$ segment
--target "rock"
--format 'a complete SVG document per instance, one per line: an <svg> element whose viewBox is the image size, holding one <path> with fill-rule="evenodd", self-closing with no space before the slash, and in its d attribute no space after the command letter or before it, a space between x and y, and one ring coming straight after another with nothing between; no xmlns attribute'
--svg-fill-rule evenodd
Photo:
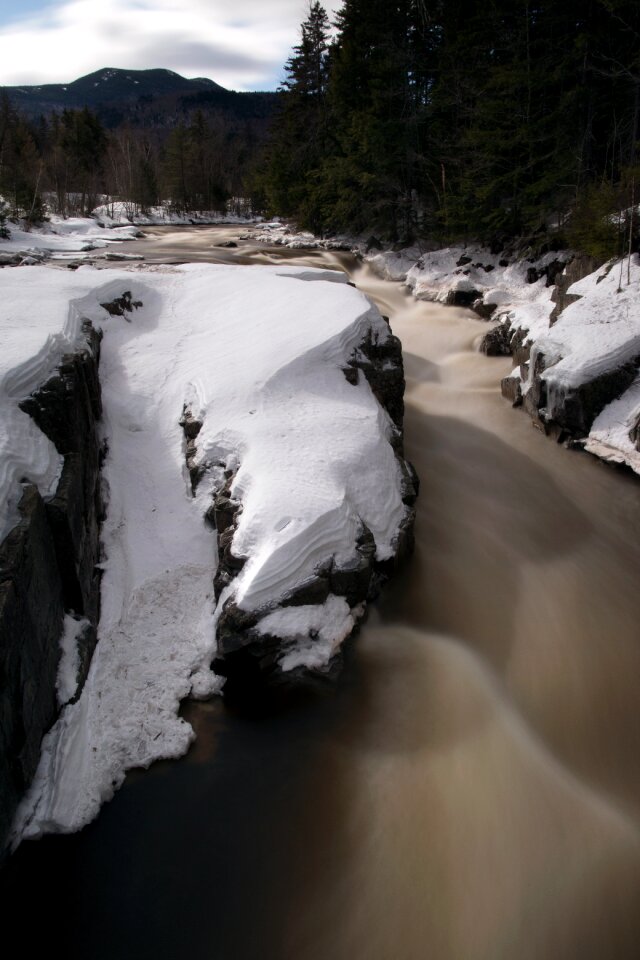
<svg viewBox="0 0 640 960"><path fill-rule="evenodd" d="M640 415L639 415L629 433L629 438L634 444L637 450L640 450Z"/></svg>
<svg viewBox="0 0 640 960"><path fill-rule="evenodd" d="M531 284L536 283L540 277L538 270L534 267L528 267L526 274L526 283Z"/></svg>
<svg viewBox="0 0 640 960"><path fill-rule="evenodd" d="M466 289L453 289L448 292L445 302L448 305L471 308L474 302L482 299L482 293L474 288Z"/></svg>
<svg viewBox="0 0 640 960"><path fill-rule="evenodd" d="M640 355L632 360L616 369L603 374L564 393L560 396L554 396L553 410L547 414L549 420L563 428L574 438L581 438L587 436L595 419L609 403L616 399L631 386L637 375L640 359Z"/></svg>
<svg viewBox="0 0 640 960"><path fill-rule="evenodd" d="M0 545L0 717L0 849L4 842L18 802L29 785L37 767L42 737L57 717L56 679L64 611L88 618L90 625L80 638L79 692L84 684L95 644L100 599L99 526L103 511L99 480L102 453L97 424L102 411L98 368L101 336L86 322L84 328L86 347L64 357L55 375L20 404L55 445L64 459L62 474L53 498L43 501L35 487L26 485L20 506L21 520Z"/></svg>
<svg viewBox="0 0 640 960"><path fill-rule="evenodd" d="M383 341L374 340L370 333L349 361L349 365L343 371L348 382L354 384L358 382L357 371L362 371L379 403L385 408L396 426L401 427L404 414L404 376L401 343L397 337L392 336Z"/></svg>
<svg viewBox="0 0 640 960"><path fill-rule="evenodd" d="M121 296L116 298L112 301L99 304L111 315L114 316L121 316L128 320L126 314L132 312L143 305L141 301L133 301L131 291L125 291Z"/></svg>
<svg viewBox="0 0 640 960"><path fill-rule="evenodd" d="M600 264L594 258L584 255L580 255L573 258L569 263L562 267L560 261L554 261L554 271L548 275L553 275L556 285L551 297L555 305L551 313L549 322L551 327L566 307L581 298L576 295L571 295L566 292L572 284L594 272ZM548 282L548 286L552 284Z"/></svg>
<svg viewBox="0 0 640 960"><path fill-rule="evenodd" d="M235 241L229 240L227 241L221 242L215 245L219 248L236 248L239 246Z"/></svg>
<svg viewBox="0 0 640 960"><path fill-rule="evenodd" d="M472 258L462 254L456 263L456 266L461 267L471 263L472 262Z"/></svg>
<svg viewBox="0 0 640 960"><path fill-rule="evenodd" d="M511 402L514 407L522 406L522 399L521 382L519 378L510 376L502 379L501 382L501 392L503 397Z"/></svg>
<svg viewBox="0 0 640 960"><path fill-rule="evenodd" d="M393 335L381 341L369 333L354 352L343 372L349 384L357 384L362 373L378 401L387 411L396 429L391 441L401 472L401 494L406 511L393 545L395 556L384 562L377 562L375 541L371 532L363 523L349 562L336 565L334 557L327 557L308 578L258 610L245 611L238 606L232 595L223 601L217 628L218 659L213 663L215 671L226 677L225 697L252 694L266 684L280 686L307 685L320 675L325 682L339 671L342 655L338 652L326 666L312 670L301 667L283 673L280 663L291 642L256 629L259 622L275 609L324 604L331 596L344 598L357 622L365 603L375 597L384 583L413 550L414 505L420 488L415 469L402 457L402 429L404 406L404 379L401 344ZM220 599L223 590L230 585L247 559L233 553L233 542L242 504L232 496L233 475L229 474L215 497L206 517L218 529L218 567L214 582L215 598Z"/></svg>
<svg viewBox="0 0 640 960"><path fill-rule="evenodd" d="M22 255L18 253L0 253L0 267L4 266L8 266L19 265L22 259Z"/></svg>
<svg viewBox="0 0 640 960"><path fill-rule="evenodd" d="M480 298L472 303L471 308L475 313L483 319L489 320L497 308L497 304L491 303L486 303Z"/></svg>
<svg viewBox="0 0 640 960"><path fill-rule="evenodd" d="M480 345L480 351L488 356L510 356L512 352L511 341L511 331L509 323L502 322L487 333L483 338Z"/></svg>

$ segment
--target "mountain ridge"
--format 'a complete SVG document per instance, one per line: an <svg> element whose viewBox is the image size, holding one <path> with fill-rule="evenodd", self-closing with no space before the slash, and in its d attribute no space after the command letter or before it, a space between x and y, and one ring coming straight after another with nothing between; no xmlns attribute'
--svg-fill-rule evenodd
<svg viewBox="0 0 640 960"><path fill-rule="evenodd" d="M278 97L274 92L238 92L229 90L207 77L190 79L166 68L153 68L142 70L105 67L67 83L31 85L0 86L0 96L6 95L15 108L32 117L45 116L68 109L81 109L86 107L96 112L106 126L116 126L125 121L137 123L148 114L151 107L154 113L165 112L189 113L193 109L217 110L244 116L261 116L269 112L269 104Z"/></svg>

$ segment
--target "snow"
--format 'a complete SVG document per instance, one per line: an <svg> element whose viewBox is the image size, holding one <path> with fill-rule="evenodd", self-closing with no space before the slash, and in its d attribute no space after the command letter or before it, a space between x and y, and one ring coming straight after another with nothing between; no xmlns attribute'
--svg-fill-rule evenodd
<svg viewBox="0 0 640 960"><path fill-rule="evenodd" d="M72 276L59 270L30 267L0 271L2 350L0 354L0 538L19 520L17 505L22 494L21 482L24 478L37 485L44 496L54 493L62 467L62 460L54 446L36 426L33 420L19 408L18 403L49 378L65 353L74 349L81 337L81 316L68 306L73 297L88 291L95 282L93 278L84 283L84 277Z"/></svg>
<svg viewBox="0 0 640 960"><path fill-rule="evenodd" d="M70 254L84 253L100 248L106 248L116 242L135 239L138 232L133 225L118 226L108 231L101 227L94 218L70 217L66 219L51 213L48 223L26 230L23 223L7 222L10 233L9 239L0 239L0 254L20 254L26 257L32 254L39 258L46 256L61 258Z"/></svg>
<svg viewBox="0 0 640 960"><path fill-rule="evenodd" d="M244 225L255 222L255 218L244 217L218 210L176 213L166 205L150 207L147 211L142 212L133 204L123 201L114 201L99 205L92 213L98 222L109 228L124 228L133 224L139 226L186 225L203 224L201 225L234 224Z"/></svg>
<svg viewBox="0 0 640 960"><path fill-rule="evenodd" d="M353 238L345 236L338 236L322 239L309 232L299 231L292 225L283 222L275 217L272 221L262 223L240 238L249 239L255 242L283 246L292 249L352 249L356 244Z"/></svg>
<svg viewBox="0 0 640 960"><path fill-rule="evenodd" d="M630 265L630 282L627 286L626 270L621 288L618 269L601 268L570 287L567 293L578 295L581 299L566 307L549 333L538 339L536 345L543 352L547 347L558 353L562 359L542 375L550 388L556 390L572 388L640 357L640 265L636 254Z"/></svg>
<svg viewBox="0 0 640 960"><path fill-rule="evenodd" d="M265 611L292 643L285 666L320 666L333 654L361 613L341 600L329 600L325 609L287 614L273 609L281 598L314 573L316 565L332 556L338 566L352 558L362 522L373 532L378 559L389 557L404 514L399 468L389 441L394 428L363 378L353 387L341 372L355 347L369 334L384 340L391 334L374 306L338 274L293 267L189 266L80 268L73 274L45 266L3 270L0 281L14 331L26 324L32 346L14 347L20 396L32 389L56 360L64 339L71 343L84 316L104 331L101 360L105 436L110 446L104 469L108 508L102 536L105 556L99 641L82 694L76 703L67 705L46 738L36 779L17 816L14 840L48 831L69 832L87 824L122 781L127 769L185 753L194 733L178 714L179 704L187 695L208 696L221 685L208 667L215 653L214 597L215 535L203 520L214 493L225 481L224 470L236 471L231 494L243 502L232 549L248 561L220 598L232 597L245 609ZM185 403L204 424L197 438L197 458L207 471L193 497L185 462L185 440L179 423ZM99 305L127 291L144 305L125 318L111 316ZM312 649L312 631L320 642Z"/></svg>
<svg viewBox="0 0 640 960"><path fill-rule="evenodd" d="M291 641L291 645L281 661L281 668L286 672L301 666L311 669L321 667L329 661L352 630L358 617L364 612L362 607L351 609L343 597L331 596L322 605L306 605L280 608L269 614L260 621L256 629L259 634L271 634Z"/></svg>
<svg viewBox="0 0 640 960"><path fill-rule="evenodd" d="M625 464L640 475L640 452L632 441L630 435L632 430L640 420L640 375L628 390L606 407L593 423L585 448L589 452L611 462Z"/></svg>
<svg viewBox="0 0 640 960"><path fill-rule="evenodd" d="M78 673L80 662L78 647L78 639L90 625L88 620L65 614L62 637L60 641L61 649L61 656L56 683L56 687L59 706L62 707L76 695L78 683Z"/></svg>

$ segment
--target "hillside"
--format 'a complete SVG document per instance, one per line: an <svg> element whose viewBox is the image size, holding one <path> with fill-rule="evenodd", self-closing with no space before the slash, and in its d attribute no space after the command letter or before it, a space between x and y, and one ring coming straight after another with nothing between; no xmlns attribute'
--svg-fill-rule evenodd
<svg viewBox="0 0 640 960"><path fill-rule="evenodd" d="M103 68L66 84L47 84L39 86L3 86L0 90L21 113L32 118L72 109L88 107L96 113L105 126L113 128L125 122L147 126L158 122L162 118L161 125L168 125L171 117L179 117L198 109L208 113L219 112L238 118L263 118L271 115L278 96L274 93L239 93L227 90L208 78L187 79L172 71L165 69L131 70Z"/></svg>

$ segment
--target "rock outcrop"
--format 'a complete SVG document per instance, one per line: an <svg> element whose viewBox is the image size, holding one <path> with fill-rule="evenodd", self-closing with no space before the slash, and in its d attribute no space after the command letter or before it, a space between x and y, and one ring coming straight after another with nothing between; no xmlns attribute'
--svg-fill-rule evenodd
<svg viewBox="0 0 640 960"><path fill-rule="evenodd" d="M264 623L274 611L297 607L308 611L329 604L337 598L344 599L348 633L354 629L367 603L378 595L383 585L412 551L414 543L413 530L419 481L414 469L403 455L404 378L401 343L395 335L379 342L369 334L354 352L343 371L348 382L355 386L364 375L376 399L387 412L395 428L390 439L401 473L401 491L405 512L395 540L393 557L384 561L376 561L376 545L371 532L363 522L349 563L338 564L330 556L317 566L314 575L304 580L293 589L257 610L243 610L232 596L223 601L217 624L217 658L214 663L215 672L227 677L226 691L233 696L240 687L243 694L266 682L278 684L313 684L335 676L341 668L341 654L338 648L327 664L316 670L303 665L283 670L283 656L290 645L282 636L265 628ZM242 503L231 496L234 474L227 472L224 483L215 496L207 517L218 533L218 567L215 579L215 592L218 599L243 567L247 559L234 554L233 542L236 525L242 510ZM191 418L186 413L183 421L186 437Z"/></svg>
<svg viewBox="0 0 640 960"><path fill-rule="evenodd" d="M537 312L520 311L517 302L500 324L485 337L480 348L485 352L512 353L515 363L515 370L502 381L502 394L515 406L522 406L539 428L571 447L582 447L604 459L627 464L637 471L638 430L637 421L637 386L640 373L640 332L637 316L638 257L629 261L624 275L613 261L601 267L589 256L575 256L560 275L554 262L552 275L556 283L549 301L540 301Z"/></svg>
<svg viewBox="0 0 640 960"><path fill-rule="evenodd" d="M53 497L44 501L35 486L26 482L19 508L21 519L0 545L0 817L0 849L3 845L19 800L31 782L38 763L41 739L57 718L56 680L64 613L71 612L88 620L90 627L81 633L76 697L83 686L95 644L99 607L99 527L102 515L99 475L101 454L97 423L101 415L101 395L98 373L101 335L84 323L85 345L79 351L64 357L55 375L19 405L31 416L64 458L63 470Z"/></svg>

